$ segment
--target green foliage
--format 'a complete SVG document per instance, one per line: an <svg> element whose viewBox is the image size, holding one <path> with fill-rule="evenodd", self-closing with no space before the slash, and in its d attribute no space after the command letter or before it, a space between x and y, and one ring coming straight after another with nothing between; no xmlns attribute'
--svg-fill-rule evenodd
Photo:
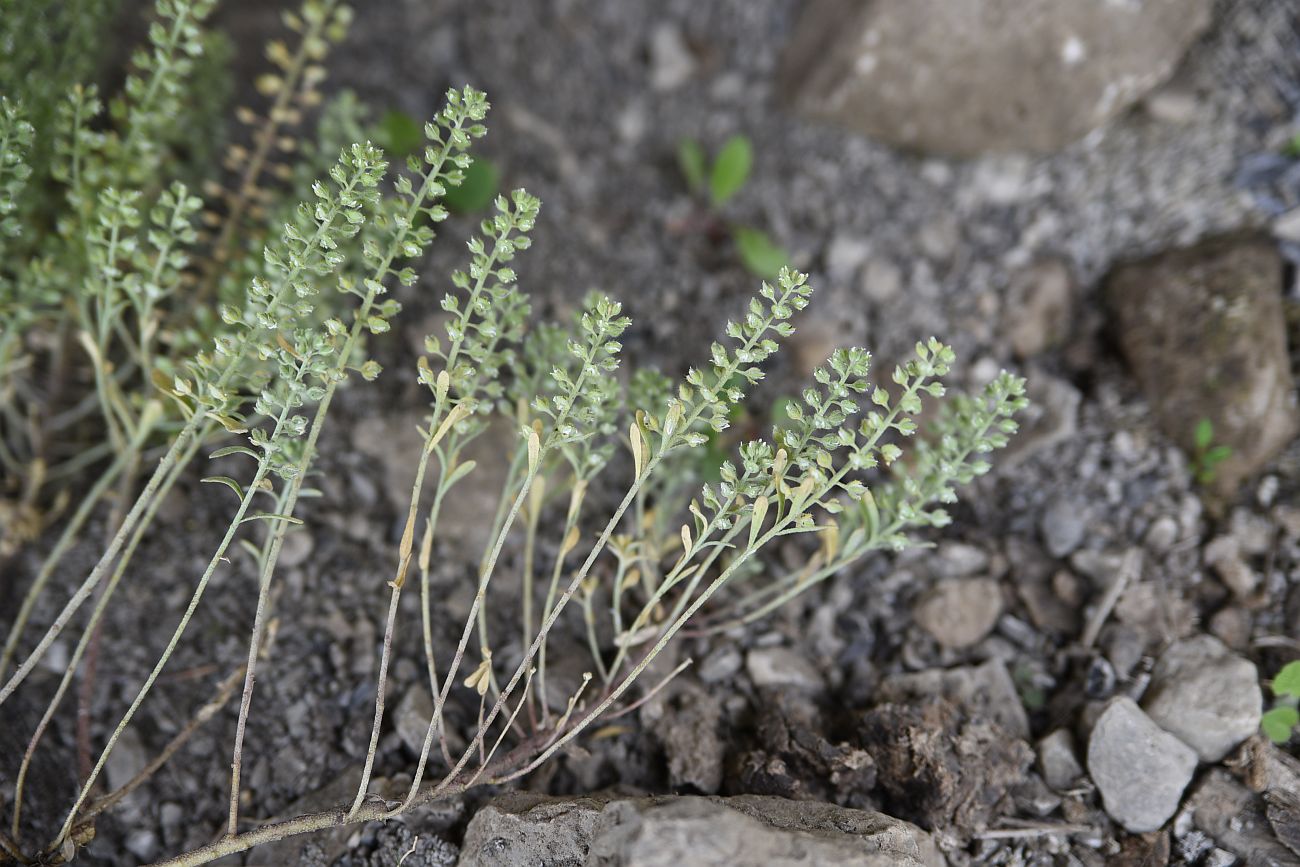
<svg viewBox="0 0 1300 867"><path fill-rule="evenodd" d="M1208 485L1213 483L1217 476L1217 469L1220 464L1232 456L1233 452L1231 447L1222 444L1214 445L1214 432L1212 420L1203 417L1197 424L1193 433L1194 450L1191 459L1191 467L1194 479L1200 484Z"/></svg>
<svg viewBox="0 0 1300 867"><path fill-rule="evenodd" d="M499 172L495 164L484 158L478 157L473 159L465 169L463 181L456 189L450 190L446 200L448 208L457 214L471 214L485 210L497 196L500 185Z"/></svg>
<svg viewBox="0 0 1300 867"><path fill-rule="evenodd" d="M374 132L375 140L390 156L403 158L412 153L423 144L421 124L409 115L397 110L389 110L384 114Z"/></svg>
<svg viewBox="0 0 1300 867"><path fill-rule="evenodd" d="M744 226L734 226L731 231L742 262L751 273L764 279L773 279L789 262L789 254L772 240L768 234L760 230Z"/></svg>
<svg viewBox="0 0 1300 867"><path fill-rule="evenodd" d="M416 374L429 396L407 515L387 583L373 586L389 596L371 737L349 821L388 818L454 787L504 783L532 770L609 712L683 628L717 629L755 620L872 551L916 544L912 534L945 525L958 488L990 470L986 454L1005 445L1024 402L1024 381L1004 373L974 396L944 394L954 352L931 338L879 385L864 348L836 349L802 392L755 416L774 422L763 439L744 404L813 295L806 276L785 266L787 256L761 230L725 223L747 268L768 278L679 383L644 368L619 375L630 318L616 299L592 290L568 323L535 325L517 268L540 214L540 201L522 189L499 196L497 168L470 152L486 131L487 97L470 87L447 92L445 106L426 124L390 111L375 128L346 92L322 107L314 141L292 133L320 100L321 62L351 17L335 0L310 0L284 18L297 47L273 40L259 85L269 107L236 109L252 143L227 152L233 179L215 168L201 132L224 128L209 92L221 42L202 26L216 0L159 0L145 47L135 55L120 93L100 95L84 64L48 64L15 42L14 18L0 22L0 43L52 76L0 99L0 452L16 513L0 541L5 556L40 535L51 477L82 493L10 626L0 663L0 706L21 688L65 630L81 630L61 680L22 758L4 847L32 861L73 858L106 801L90 800L118 740L142 708L182 639L206 641L188 628L218 569L234 569L232 545L250 550L257 596L245 663L205 713L209 716L244 682L234 740L227 833L186 861L197 864L248 848L255 838L240 831L242 753L258 666L268 646L280 549L306 487L338 388L382 374L368 347L394 330L397 285L419 294L417 264L450 214L486 211L440 301L445 325L427 338ZM31 760L122 582L135 578L132 557L168 494L201 449L223 465L204 477L230 511L202 568L166 575L190 594L147 677L136 688L51 840L22 840L23 785ZM491 456L504 470L488 542L473 573L474 593L454 654L439 658L432 637L439 616L430 582L442 511L456 485L482 484L466 447L495 424L513 432ZM388 669L408 578L416 574L433 711L406 798L396 805L367 798L384 719ZM102 554L72 592L35 642L26 627L63 557L111 492L117 493ZM752 170L752 145L737 135L709 162L699 144L683 143L678 156L691 189L715 211L735 199ZM580 612L592 669L567 698L547 689L549 639L561 618ZM88 46L94 42L53 3L46 20L23 10L22 24ZM502 592L522 599L519 632L503 645L487 612ZM457 759L447 739L452 692L477 706ZM773 564L774 544L799 535L811 540L804 564L786 574ZM32 371L72 369L64 395L32 380ZM423 785L435 737L447 768L441 782ZM308 830L310 816L275 825L274 835ZM918 422L925 402L945 399L925 431ZM697 479L700 454L712 455L716 477ZM0 61L6 86L19 80L9 57ZM585 702L582 690L595 679L599 697ZM274 153L297 153L293 164L276 165ZM1285 671L1274 691L1293 689Z"/></svg>
<svg viewBox="0 0 1300 867"><path fill-rule="evenodd" d="M1285 744L1290 740L1295 730L1300 724L1300 712L1297 708L1300 703L1300 660L1289 662L1272 680L1271 689L1275 698L1274 706L1264 713L1261 720L1261 728L1272 741L1278 744Z"/></svg>
<svg viewBox="0 0 1300 867"><path fill-rule="evenodd" d="M752 167L753 157L752 145L747 137L738 135L732 137L725 142L715 159L709 174L709 193L714 208L721 208L741 190L748 179Z"/></svg>
<svg viewBox="0 0 1300 867"><path fill-rule="evenodd" d="M18 199L32 171L26 161L32 146L34 130L24 117L21 106L0 95L0 244L5 237L17 237L21 232L23 226L15 214L18 206Z"/></svg>
<svg viewBox="0 0 1300 867"><path fill-rule="evenodd" d="M692 193L699 195L703 194L707 181L708 173L707 156L701 144L693 139L683 139L678 143L677 158L679 167L683 174Z"/></svg>
<svg viewBox="0 0 1300 867"><path fill-rule="evenodd" d="M753 147L748 137L736 135L726 141L711 164L702 145L693 139L684 139L678 145L677 160L688 187L694 195L707 198L713 211L718 212L740 192L750 176L753 162ZM741 224L726 222L725 227L733 242L741 264L752 274L764 280L775 280L780 272L790 261L790 255L763 230Z"/></svg>

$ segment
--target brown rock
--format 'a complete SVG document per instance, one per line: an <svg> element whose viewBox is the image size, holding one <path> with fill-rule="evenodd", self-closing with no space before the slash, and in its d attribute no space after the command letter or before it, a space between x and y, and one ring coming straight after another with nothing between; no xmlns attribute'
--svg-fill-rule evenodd
<svg viewBox="0 0 1300 867"><path fill-rule="evenodd" d="M972 646L988 635L995 625L1002 611L1002 599L998 583L988 578L968 579L954 578L942 580L918 602L913 613L918 624L942 645L954 649L961 649Z"/></svg>
<svg viewBox="0 0 1300 867"><path fill-rule="evenodd" d="M1195 450L1194 431L1202 418L1212 421L1215 443L1229 446L1233 453L1217 467L1215 487L1220 493L1231 494L1239 483L1262 468L1297 432L1297 416L1280 293L1282 262L1275 245L1266 238L1227 236L1117 268L1107 279L1106 292L1115 313L1120 344L1165 433L1191 454Z"/></svg>
<svg viewBox="0 0 1300 867"><path fill-rule="evenodd" d="M1013 275L1007 293L1004 309L1004 330L1016 356L1022 359L1036 355L1062 342L1069 333L1071 322L1071 306L1073 291L1073 279L1068 266L1057 260L1047 260L1029 266Z"/></svg>

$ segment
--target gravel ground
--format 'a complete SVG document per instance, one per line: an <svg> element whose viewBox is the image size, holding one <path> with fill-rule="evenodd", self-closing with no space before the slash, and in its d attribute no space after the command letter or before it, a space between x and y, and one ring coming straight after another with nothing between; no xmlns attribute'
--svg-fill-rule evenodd
<svg viewBox="0 0 1300 867"><path fill-rule="evenodd" d="M709 762L724 765L723 791L761 789L744 762L763 751L764 698L775 683L821 713L797 724L832 741L865 744L884 718L861 716L906 675L1002 661L1028 714L1006 743L1028 743L1097 715L1113 696L1141 694L1168 642L1210 632L1268 676L1300 648L1300 452L1295 443L1233 502L1209 499L1192 482L1186 457L1159 431L1117 351L1097 284L1115 263L1228 231L1265 225L1300 187L1268 159L1293 128L1300 60L1286 3L1220 2L1215 25L1176 73L1176 89L1197 97L1173 119L1148 100L1102 131L1050 157L1005 156L958 161L912 156L795 116L774 99L778 49L799 8L794 0L642 3L378 0L362 8L350 39L332 60L332 79L377 106L427 116L448 85L469 82L488 91L494 105L484 149L510 186L524 186L544 200L543 215L519 272L544 316L571 310L591 287L623 299L634 324L625 341L629 360L680 374L754 287L727 248L688 230L695 209L673 160L678 140L692 136L711 146L738 132L755 142L754 177L726 212L777 237L819 290L789 359L778 363L767 396L787 392L833 344L865 344L884 362L900 358L917 339L935 333L959 350L959 378L976 383L1005 365L1029 375L1036 404L1028 429L994 474L970 490L934 547L872 559L747 631L688 641L682 651L702 662L679 694L643 709L639 729L562 758L528 784L533 790L575 794L618 783L663 793ZM464 230L450 225L406 309L397 339L376 350L388 371L377 386L348 390L322 443L324 497L305 506L309 526L286 557L279 638L256 697L245 773L255 816L274 816L335 803L366 749L388 566L401 527L391 482L408 459L401 440L419 406L413 363ZM888 786L829 785L826 770L789 763L800 792L928 822L952 864L1114 864L1147 846L1108 817L1090 783L1066 792L1012 790L984 817L921 806ZM208 841L222 821L234 714L229 707L159 774L152 789L104 819L89 852L95 863L136 864ZM114 614L98 688L103 707L119 708L153 658L143 645L114 636L157 635L181 605L227 499L195 483L178 492L160 533L138 560L151 565ZM210 695L212 684L241 661L252 604L247 569L219 575L151 710L119 747L108 783L126 780ZM406 864L448 864L479 795L412 815L396 827L353 829L279 855L279 862L384 864L424 840ZM1016 279L1043 261L1062 263L1069 278L1067 332L1056 345L1017 359L1009 333L1051 324L1017 319ZM390 702L398 722L384 730L377 773L398 779L411 764L399 722L422 673L415 629L400 634ZM956 606L975 639L961 648L939 643L948 627L927 629L926 602L956 579L988 580L997 604ZM39 817L67 798L72 724L53 731L29 812ZM1092 648L1079 639L1088 617L1128 551L1142 551L1144 568ZM439 640L449 642L469 601L473 559L446 557L437 579L448 600ZM1216 864L1219 843L1180 818L1162 844L1172 864ZM717 701L700 756L683 758L673 717L689 717L698 683ZM1228 537L1255 584L1234 596L1204 547ZM1014 819L1086 826L1073 836L977 837ZM238 6L226 13L244 39L268 25L266 13L243 19ZM0 736L5 781L20 727ZM415 605L403 605L404 623L419 622ZM43 670L32 694L57 681Z"/></svg>

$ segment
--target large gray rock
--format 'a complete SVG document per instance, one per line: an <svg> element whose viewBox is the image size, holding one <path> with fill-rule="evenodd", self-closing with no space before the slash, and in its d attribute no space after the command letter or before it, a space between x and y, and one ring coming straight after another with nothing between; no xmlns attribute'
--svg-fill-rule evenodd
<svg viewBox="0 0 1300 867"><path fill-rule="evenodd" d="M1110 816L1133 833L1145 833L1157 830L1171 818L1177 809L1183 792L1191 780L1197 764L1197 756L1194 750L1158 726L1128 697L1116 697L1109 702L1094 725L1089 741L1087 761L1089 773L1101 794L1104 807Z"/></svg>
<svg viewBox="0 0 1300 867"><path fill-rule="evenodd" d="M897 146L957 155L1013 150L1053 151L1104 124L1168 77L1185 50L1210 22L1210 0L1031 0L916 0L887 2L856 0L816 0L806 5L783 61L780 84L788 100L810 115L826 118Z"/></svg>
<svg viewBox="0 0 1300 867"><path fill-rule="evenodd" d="M862 867L940 867L945 863L928 835L915 826L872 811L848 809L829 804L761 796L617 798L609 795L560 800L519 792L502 795L481 809L468 824L459 867L532 867L539 864L595 865L606 867L790 867L797 865L858 865Z"/></svg>
<svg viewBox="0 0 1300 867"><path fill-rule="evenodd" d="M1151 719L1194 749L1202 761L1217 762L1233 748L1258 731L1262 712L1262 697L1256 665L1231 652L1222 642L1210 635L1199 635L1170 646L1157 661L1148 690L1143 698L1143 708Z"/></svg>
<svg viewBox="0 0 1300 867"><path fill-rule="evenodd" d="M1286 339L1286 320L1281 302L1282 261L1274 243L1266 238L1228 236L1118 267L1107 279L1106 291L1116 316L1120 344L1164 432L1190 454L1195 450L1194 434L1201 419L1212 421L1215 444L1230 446L1232 454L1216 468L1215 487L1230 495L1241 481L1256 472L1297 433L1297 414Z"/></svg>

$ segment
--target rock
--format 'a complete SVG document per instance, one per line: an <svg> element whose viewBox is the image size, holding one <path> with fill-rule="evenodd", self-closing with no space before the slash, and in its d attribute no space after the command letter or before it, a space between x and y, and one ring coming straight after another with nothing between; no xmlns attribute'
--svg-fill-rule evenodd
<svg viewBox="0 0 1300 867"><path fill-rule="evenodd" d="M1251 865L1286 865L1296 863L1295 855L1276 838L1268 818L1266 800L1240 783L1224 770L1217 768L1210 770L1188 799L1187 810L1191 812L1196 827L1213 838L1219 845Z"/></svg>
<svg viewBox="0 0 1300 867"><path fill-rule="evenodd" d="M1243 480L1260 470L1295 434L1298 422L1281 299L1282 261L1273 241L1252 236L1227 236L1116 268L1106 280L1106 291L1117 320L1120 345L1165 434L1191 455L1196 452L1195 429L1204 418L1212 422L1214 444L1228 446L1233 452L1215 469L1214 488L1229 496Z"/></svg>
<svg viewBox="0 0 1300 867"><path fill-rule="evenodd" d="M1143 699L1143 707L1152 720L1196 750L1202 761L1219 762L1232 748L1259 730L1262 700L1257 669L1253 663L1233 653L1218 639L1208 635L1200 635L1171 645L1161 656L1153 669L1151 682Z"/></svg>
<svg viewBox="0 0 1300 867"><path fill-rule="evenodd" d="M1226 645L1235 650L1245 650L1249 645L1253 623L1250 613L1244 608L1232 606L1220 610L1210 617L1209 631Z"/></svg>
<svg viewBox="0 0 1300 867"><path fill-rule="evenodd" d="M988 554L985 550L974 545L952 541L944 541L938 546L937 553L940 573L945 577L962 577L976 574L988 568L990 559Z"/></svg>
<svg viewBox="0 0 1300 867"><path fill-rule="evenodd" d="M124 786L145 768L149 760L149 756L138 732L134 727L127 727L121 734L107 760L104 771L110 791Z"/></svg>
<svg viewBox="0 0 1300 867"><path fill-rule="evenodd" d="M1272 225L1273 233L1278 239L1294 243L1300 243L1300 208L1295 208L1277 217Z"/></svg>
<svg viewBox="0 0 1300 867"><path fill-rule="evenodd" d="M733 644L728 643L714 649L701 661L698 671L699 678L706 684L718 683L731 677L739 671L743 664L743 660L740 653Z"/></svg>
<svg viewBox="0 0 1300 867"><path fill-rule="evenodd" d="M300 565L307 560L314 548L314 540L309 530L303 527L294 527L284 536L278 563L279 567L290 568Z"/></svg>
<svg viewBox="0 0 1300 867"><path fill-rule="evenodd" d="M1071 309L1074 281L1068 266L1059 260L1048 260L1033 264L1017 272L1011 279L1004 305L1003 327L1014 353L1021 359L1031 357L1060 344L1068 335L1072 320Z"/></svg>
<svg viewBox="0 0 1300 867"><path fill-rule="evenodd" d="M725 748L718 733L722 718L722 706L719 699L697 687L683 689L668 702L667 712L658 718L652 729L660 741L668 758L669 782L673 787L692 786L696 791L706 794L716 794L722 782Z"/></svg>
<svg viewBox="0 0 1300 867"><path fill-rule="evenodd" d="M1159 554L1166 554L1178 540L1179 531L1177 519L1169 515L1162 515L1154 520L1148 528L1143 538L1144 545L1153 552Z"/></svg>
<svg viewBox="0 0 1300 867"><path fill-rule="evenodd" d="M679 29L669 21L658 25L652 33L650 41L651 83L654 90L664 92L674 90L685 84L695 72L696 62Z"/></svg>
<svg viewBox="0 0 1300 867"><path fill-rule="evenodd" d="M871 249L870 242L864 238L842 234L838 234L833 237L826 250L825 256L826 270L832 280L844 282L850 280L868 259Z"/></svg>
<svg viewBox="0 0 1300 867"><path fill-rule="evenodd" d="M868 299L881 303L891 300L901 292L904 284L904 276L898 265L887 259L873 257L865 264L861 281L862 291Z"/></svg>
<svg viewBox="0 0 1300 867"><path fill-rule="evenodd" d="M1181 126L1191 123L1198 115L1200 106L1197 94L1194 89L1172 83L1159 88L1150 94L1143 102L1143 108L1154 119L1162 123Z"/></svg>
<svg viewBox="0 0 1300 867"><path fill-rule="evenodd" d="M1203 557L1206 564L1211 567L1226 587L1240 600L1250 600L1256 590L1259 581L1258 577L1242 557L1238 540L1233 536L1219 536L1207 544L1203 552Z"/></svg>
<svg viewBox="0 0 1300 867"><path fill-rule="evenodd" d="M136 829L128 834L125 843L125 848L143 862L152 862L156 857L160 848L160 842L157 835L153 830L145 829Z"/></svg>
<svg viewBox="0 0 1300 867"><path fill-rule="evenodd" d="M942 580L919 601L912 612L916 622L942 645L952 649L962 649L974 645L991 632L1004 607L998 582L987 578L971 579L954 578Z"/></svg>
<svg viewBox="0 0 1300 867"><path fill-rule="evenodd" d="M1087 507L1078 501L1068 498L1057 498L1050 503L1041 516L1039 529L1048 552L1054 557L1061 558L1065 557L1079 547L1085 536L1089 516Z"/></svg>
<svg viewBox="0 0 1300 867"><path fill-rule="evenodd" d="M1060 791L1068 789L1082 776L1083 770L1077 759L1072 736L1067 729L1058 729L1040 740L1037 745L1039 763L1044 779L1051 788Z"/></svg>
<svg viewBox="0 0 1300 867"><path fill-rule="evenodd" d="M395 728L403 744L417 756L421 753L430 721L433 715L433 703L429 690L425 685L417 684L406 690L398 704L394 719ZM435 739L434 750L438 747Z"/></svg>
<svg viewBox="0 0 1300 867"><path fill-rule="evenodd" d="M970 155L988 151L1054 151L1112 119L1168 77L1187 48L1211 21L1209 0L1147 0L1143 2L1078 3L1067 0L1038 0L1031 15L1015 0L917 0L907 3L858 3L851 0L818 0L806 4L782 63L779 86L786 101L814 117L828 119L895 146L934 153Z"/></svg>
<svg viewBox="0 0 1300 867"><path fill-rule="evenodd" d="M921 252L934 261L945 262L952 258L961 240L961 226L956 215L949 213L945 213L922 224L917 233L916 240Z"/></svg>
<svg viewBox="0 0 1300 867"><path fill-rule="evenodd" d="M800 865L861 865L865 867L939 867L944 863L928 834L914 826L873 811L849 809L828 804L749 795L726 798L700 796L629 798L595 796L565 800L518 792L501 795L481 809L469 823L461 853L459 867L532 867L539 864L598 864L608 867L781 867Z"/></svg>
<svg viewBox="0 0 1300 867"><path fill-rule="evenodd" d="M982 716L995 722L1017 738L1029 738L1029 723L1022 703L1004 663L996 658L980 665L928 670L914 673L893 675L883 680L876 692L880 700L891 702L911 702L930 696L939 696L962 708L969 716Z"/></svg>
<svg viewBox="0 0 1300 867"><path fill-rule="evenodd" d="M821 675L806 658L787 648L778 647L752 649L746 657L746 669L756 687L792 687L812 691L819 691L825 686Z"/></svg>
<svg viewBox="0 0 1300 867"><path fill-rule="evenodd" d="M1192 778L1197 762L1196 752L1154 723L1131 699L1121 696L1110 700L1094 725L1089 741L1087 760L1088 771L1101 794L1104 807L1110 816L1133 833L1145 833L1159 829L1170 819L1178 808L1182 793Z"/></svg>

